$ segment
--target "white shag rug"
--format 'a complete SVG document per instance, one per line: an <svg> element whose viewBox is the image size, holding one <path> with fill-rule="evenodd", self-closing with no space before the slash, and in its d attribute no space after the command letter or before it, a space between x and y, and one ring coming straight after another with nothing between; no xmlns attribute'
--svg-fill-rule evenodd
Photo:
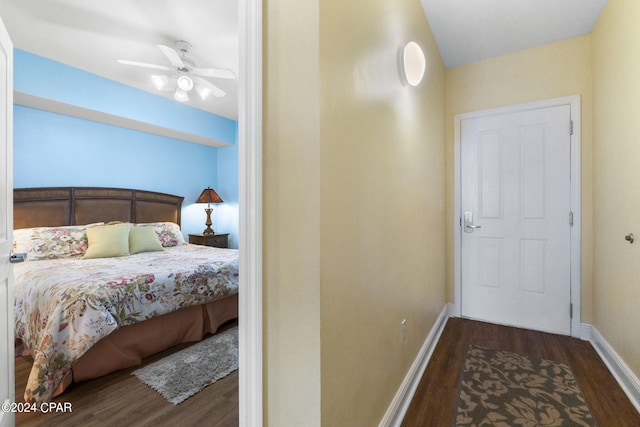
<svg viewBox="0 0 640 427"><path fill-rule="evenodd" d="M204 340L135 371L131 373L160 394L170 402L177 405L206 387L225 377L238 368L238 328L234 327Z"/></svg>

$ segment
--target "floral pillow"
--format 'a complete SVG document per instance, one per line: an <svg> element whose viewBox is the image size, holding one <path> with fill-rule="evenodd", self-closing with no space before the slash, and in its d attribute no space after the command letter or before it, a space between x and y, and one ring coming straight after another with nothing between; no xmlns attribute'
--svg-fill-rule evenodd
<svg viewBox="0 0 640 427"><path fill-rule="evenodd" d="M170 222L157 222L153 223L148 223L138 224L138 226L153 226L160 242L163 247L167 247L180 246L185 244L184 236L183 235L178 224Z"/></svg>
<svg viewBox="0 0 640 427"><path fill-rule="evenodd" d="M29 261L61 258L80 257L84 255L88 246L88 242L86 232L87 225L79 226L41 227L14 230L14 252L19 253L26 253Z"/></svg>

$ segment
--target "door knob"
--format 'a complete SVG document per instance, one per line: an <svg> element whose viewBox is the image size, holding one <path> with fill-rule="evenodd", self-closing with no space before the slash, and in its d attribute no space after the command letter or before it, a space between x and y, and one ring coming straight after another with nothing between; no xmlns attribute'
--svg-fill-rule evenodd
<svg viewBox="0 0 640 427"><path fill-rule="evenodd" d="M25 253L15 253L11 252L10 257L10 263L20 263L25 261L27 257L27 254Z"/></svg>
<svg viewBox="0 0 640 427"><path fill-rule="evenodd" d="M468 233L472 233L474 230L482 228L482 226L473 224L473 212L469 211L465 211L467 212L464 212L464 232Z"/></svg>

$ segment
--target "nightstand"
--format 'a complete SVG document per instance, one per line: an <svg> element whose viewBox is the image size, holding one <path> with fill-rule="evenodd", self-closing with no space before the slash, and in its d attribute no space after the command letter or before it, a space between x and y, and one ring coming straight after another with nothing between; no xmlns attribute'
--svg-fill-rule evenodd
<svg viewBox="0 0 640 427"><path fill-rule="evenodd" d="M195 234L189 234L189 244L195 244L221 248L228 248L228 238L229 234L228 233L224 234L215 234L211 235Z"/></svg>

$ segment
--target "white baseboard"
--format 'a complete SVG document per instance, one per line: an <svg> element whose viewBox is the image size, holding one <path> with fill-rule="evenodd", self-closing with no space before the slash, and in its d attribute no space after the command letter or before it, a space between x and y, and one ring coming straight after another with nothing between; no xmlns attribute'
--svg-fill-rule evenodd
<svg viewBox="0 0 640 427"><path fill-rule="evenodd" d="M426 368L429 361L447 321L449 307L445 305L432 328L402 383L392 402L380 423L378 427L393 427L400 426Z"/></svg>
<svg viewBox="0 0 640 427"><path fill-rule="evenodd" d="M585 324L581 324L582 330L585 334L588 330L588 339L625 393L638 412L640 412L640 381L624 361L600 333L596 328L591 325Z"/></svg>
<svg viewBox="0 0 640 427"><path fill-rule="evenodd" d="M448 316L451 317L459 317L455 304L451 303L449 303L448 306Z"/></svg>
<svg viewBox="0 0 640 427"><path fill-rule="evenodd" d="M587 341L591 341L592 327L590 324L581 323L580 325L579 338L582 340Z"/></svg>

